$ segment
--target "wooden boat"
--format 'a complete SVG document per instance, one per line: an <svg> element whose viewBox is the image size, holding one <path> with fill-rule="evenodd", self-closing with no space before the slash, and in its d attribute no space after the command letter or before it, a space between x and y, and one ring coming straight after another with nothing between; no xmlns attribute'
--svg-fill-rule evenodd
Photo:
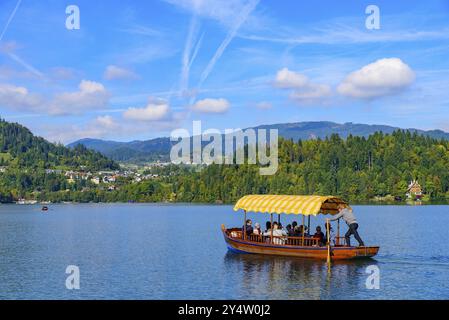
<svg viewBox="0 0 449 320"><path fill-rule="evenodd" d="M339 260L374 257L378 252L380 246L366 246L358 247L345 245L344 237L340 237L339 219L338 221L337 234L333 242L329 241L324 245L320 244L320 239L306 236L303 229L302 236L297 237L285 236L275 236L271 235L267 236L251 234L247 235L242 228L227 228L222 224L221 229L229 250L234 252L243 253L272 255L289 256L303 258L330 260ZM289 214L302 215L303 226L305 223L305 216L309 217L309 227L310 225L310 216L315 216L319 214L325 214L334 215L338 213L338 204L350 208L348 203L337 197L329 196L299 196L277 195L249 195L240 199L236 204L234 208L235 211L242 209L244 210L244 226L246 221L246 213L251 212L270 213L271 219L271 225L273 225L273 214L277 214L280 221L280 214ZM330 233L328 228L327 234Z"/></svg>

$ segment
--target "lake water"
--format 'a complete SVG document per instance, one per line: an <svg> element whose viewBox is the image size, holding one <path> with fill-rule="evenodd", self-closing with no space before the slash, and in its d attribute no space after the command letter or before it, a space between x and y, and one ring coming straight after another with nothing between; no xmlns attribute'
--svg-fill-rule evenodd
<svg viewBox="0 0 449 320"><path fill-rule="evenodd" d="M360 224L359 231L366 244L381 245L380 253L373 259L335 263L328 274L325 262L287 258L228 253L220 229L221 222L228 226L242 226L243 214L232 211L232 206L136 204L52 204L48 213L41 213L40 206L0 205L0 298L5 299L449 299L449 206L353 206ZM77 265L80 271L80 290L68 290L65 285L67 265ZM369 275L365 270L373 264L380 269L380 289L367 289L365 283ZM264 223L270 216L262 214L248 214L256 222ZM312 218L311 226L323 225L323 218ZM284 225L294 217L283 216Z"/></svg>

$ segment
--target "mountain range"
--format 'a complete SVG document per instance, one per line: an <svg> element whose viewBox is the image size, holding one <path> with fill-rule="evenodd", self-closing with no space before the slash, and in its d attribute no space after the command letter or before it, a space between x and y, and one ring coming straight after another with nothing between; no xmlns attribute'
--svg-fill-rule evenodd
<svg viewBox="0 0 449 320"><path fill-rule="evenodd" d="M358 124L349 122L342 124L326 121L317 121L313 122L303 122L262 125L251 128L254 129L277 129L280 136L286 139L301 140L324 138L333 134L337 134L344 139L350 135L367 137L376 132L381 132L389 134L397 130L406 130L434 138L449 140L449 133L439 130L423 130L411 128L402 129L402 128L385 125L378 125ZM129 142L122 142L106 140L86 138L67 144L72 148L80 144L89 149L93 149L116 161L134 163L140 163L159 160L164 161L168 160L171 146L177 142L171 142L169 137L162 137L153 139L141 141L137 140Z"/></svg>

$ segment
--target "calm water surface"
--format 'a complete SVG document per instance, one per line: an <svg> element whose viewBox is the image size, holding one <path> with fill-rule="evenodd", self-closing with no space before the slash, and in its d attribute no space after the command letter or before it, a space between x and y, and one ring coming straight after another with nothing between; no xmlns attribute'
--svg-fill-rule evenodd
<svg viewBox="0 0 449 320"><path fill-rule="evenodd" d="M220 224L224 223L228 226L241 226L243 214L233 212L231 206L134 204L88 204L64 205L51 205L47 214L42 213L39 206L0 205L0 298L5 299L449 299L449 206L353 206L359 221L359 231L366 244L380 244L381 250L375 259L334 264L329 275L325 262L265 256L232 254L228 252L220 231ZM78 265L81 275L80 290L68 290L65 286L67 265ZM367 277L366 268L370 265L377 265L380 270L380 290L367 290L365 284ZM264 223L269 215L251 214L252 221ZM323 225L323 218L312 218L311 226ZM283 219L284 225L294 219L287 216Z"/></svg>

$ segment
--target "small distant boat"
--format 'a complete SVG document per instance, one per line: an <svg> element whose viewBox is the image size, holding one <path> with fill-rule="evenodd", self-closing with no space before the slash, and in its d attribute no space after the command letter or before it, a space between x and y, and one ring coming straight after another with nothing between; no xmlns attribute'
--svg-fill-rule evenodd
<svg viewBox="0 0 449 320"><path fill-rule="evenodd" d="M50 209L46 206L42 206L41 210L43 211L47 211Z"/></svg>
<svg viewBox="0 0 449 320"><path fill-rule="evenodd" d="M338 224L337 235L333 244L328 241L326 245L320 245L319 239L308 236L303 233L301 237L281 236L248 235L240 228L227 228L222 224L221 229L229 250L234 252L270 255L275 255L317 259L340 260L374 257L378 252L380 246L348 246L342 241L345 237L340 237L339 219ZM234 210L244 209L244 222L245 224L247 211L263 213L270 213L271 219L271 224L273 224L273 213L278 215L287 214L302 215L303 225L305 225L304 218L306 216L322 214L334 215L338 213L338 204L350 208L349 204L338 197L330 196L304 196L282 195L249 195L240 199L235 205Z"/></svg>

